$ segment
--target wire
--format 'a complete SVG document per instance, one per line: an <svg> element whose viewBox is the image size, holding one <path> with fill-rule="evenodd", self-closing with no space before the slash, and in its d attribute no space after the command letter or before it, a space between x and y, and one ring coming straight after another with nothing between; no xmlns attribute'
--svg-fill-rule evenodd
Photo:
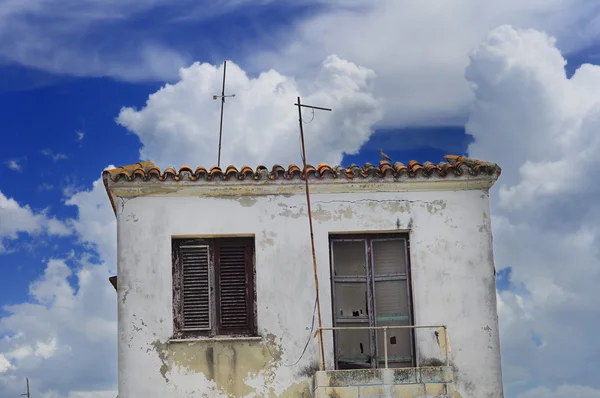
<svg viewBox="0 0 600 398"><path fill-rule="evenodd" d="M299 143L300 157L303 163L305 163L304 154L303 156L302 145L300 132L298 136Z"/></svg>
<svg viewBox="0 0 600 398"><path fill-rule="evenodd" d="M311 123L314 119L315 115L315 111L314 109L310 109L312 110L312 117L310 121L304 121L304 119L302 117L300 120L302 123L307 124ZM305 160L302 152L302 148L301 137L299 133L299 137L300 151L301 159L305 164Z"/></svg>
<svg viewBox="0 0 600 398"><path fill-rule="evenodd" d="M312 338L314 328L315 316L317 305L317 301L315 298L315 302L313 311L311 329L308 340L307 341L299 358L297 361L290 365L284 363L283 365L287 367L292 367L298 364L302 359L310 342ZM268 345L266 345L267 348L270 354L273 358L275 358Z"/></svg>
<svg viewBox="0 0 600 398"><path fill-rule="evenodd" d="M307 122L302 119L302 120L305 124L309 124L310 123L314 120L315 114L314 108L313 110L312 108L312 116L311 120Z"/></svg>

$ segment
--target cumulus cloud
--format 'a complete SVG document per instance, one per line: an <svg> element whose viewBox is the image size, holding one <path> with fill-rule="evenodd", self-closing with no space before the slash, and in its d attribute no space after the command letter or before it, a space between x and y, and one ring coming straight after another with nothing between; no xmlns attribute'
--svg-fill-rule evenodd
<svg viewBox="0 0 600 398"><path fill-rule="evenodd" d="M503 24L546 30L560 38L563 48L572 51L586 45L600 34L599 26L593 19L595 3L588 0L534 0L525 2L518 0L484 2L473 0L438 2L433 6L430 2L386 0L373 2L349 2L340 0L326 10L296 24L296 28L290 31L283 44L278 44L275 49L254 52L249 56L253 64L263 68L267 66L299 77L326 55L334 52L341 57L374 70L380 76L375 85L375 94L386 98L385 115L379 126L464 124L473 95L463 75L469 61L468 52L480 43L491 29Z"/></svg>
<svg viewBox="0 0 600 398"><path fill-rule="evenodd" d="M19 233L25 233L33 235L44 234L58 236L65 236L71 234L70 229L61 221L47 215L45 211L39 212L35 212L27 205L20 205L15 199L6 197L0 190L0 253L6 250L5 244L7 240L13 240L17 238Z"/></svg>
<svg viewBox="0 0 600 398"><path fill-rule="evenodd" d="M589 0L510 0L481 3L477 0L466 0L436 3L434 8L428 2L404 2L393 0L366 2L342 0L277 1L277 8L297 17L292 19L292 25L273 33L269 26L251 27L230 33L225 44L227 57L233 52L245 69L253 72L273 67L287 75L307 77L307 72L332 52L375 71L382 77L375 92L390 99L385 108L384 124L393 126L397 123L463 123L471 97L462 73L468 62L467 52L481 41L490 29L505 23L546 30L559 37L564 48L575 51L598 37L599 29L593 18L594 2ZM177 71L198 56L198 41L181 34L192 28L201 31L205 23L249 5L256 5L257 1L239 0L178 3L165 0L118 1L110 7L94 0L5 0L0 10L0 58L6 61L59 74L83 76L107 76L136 81L149 79L170 81L177 78ZM220 59L225 51L206 44L212 58ZM296 10L310 5L316 5L310 15ZM273 0L260 0L264 11ZM164 38L176 37L176 46ZM151 24L140 22L150 18ZM136 21L133 29L129 21ZM160 12L161 18L153 17Z"/></svg>
<svg viewBox="0 0 600 398"><path fill-rule="evenodd" d="M91 249L91 251L98 254L101 260L107 264L112 272L116 272L116 220L105 190L102 180L99 179L93 182L91 190L83 190L73 193L70 198L65 201L65 204L76 207L78 214L77 218L70 221L70 225L74 228L81 243ZM112 168L115 166L110 166L107 168Z"/></svg>
<svg viewBox="0 0 600 398"><path fill-rule="evenodd" d="M333 112L316 112L314 119L311 110L303 110L303 119L309 123L305 125L305 133L308 162L340 163L344 153L354 154L372 133L372 127L381 117L381 100L372 95L371 90L375 75L373 71L332 55L326 58L314 79L302 87L292 78L271 70L250 78L237 64L228 62L227 75L227 92L236 94L235 98L226 100L223 132L222 165L233 164L237 166L280 163L286 166L292 161L300 163L298 112L294 104L300 94L303 103L332 108ZM167 85L149 97L144 109L123 108L116 121L137 135L143 144L140 154L141 159L151 160L165 167L177 162L176 167L183 164L212 166L217 164L220 104L211 97L221 91L223 69L204 63L197 63L180 71L180 81L173 85Z"/></svg>
<svg viewBox="0 0 600 398"><path fill-rule="evenodd" d="M5 372L11 368L12 366L9 360L2 354L0 354L0 374Z"/></svg>
<svg viewBox="0 0 600 398"><path fill-rule="evenodd" d="M67 396L69 390L114 389L116 366L116 316L115 293L107 280L109 274L107 265L89 263L84 259L77 259L74 274L66 259L51 259L48 263L44 274L30 285L30 301L3 307L7 315L0 318L0 333L15 337L0 340L0 351L10 365L0 376L0 395L9 396L22 390L22 379L29 377L37 395L50 391L60 392L60 396ZM78 289L74 289L69 282L71 276L75 277Z"/></svg>
<svg viewBox="0 0 600 398"><path fill-rule="evenodd" d="M510 289L500 294L499 307L505 380L513 393L538 385L545 386L522 393L519 398L576 396L597 397L600 384L592 370L600 367L600 347L594 343L600 312L595 304L600 300L597 286L600 281L600 208L596 199L599 186L587 171L596 169L600 162L595 155L600 148L597 131L600 127L600 66L582 65L571 78L567 78L564 68L566 63L553 38L542 32L500 26L471 54L465 76L472 85L475 99L466 129L475 139L468 151L471 156L498 162L503 168L503 174L492 194L496 268L512 267ZM577 387L578 383L589 387Z"/></svg>
<svg viewBox="0 0 600 398"><path fill-rule="evenodd" d="M93 398L115 397L117 335L115 293L107 278L116 271L116 223L100 178L93 185L91 189L77 192L66 203L77 208L77 218L70 223L85 251L63 258L56 258L48 260L44 273L29 285L29 301L2 308L7 315L0 317L0 335L7 336L0 341L0 396L17 396L22 393L24 377L30 377L33 395L46 397Z"/></svg>

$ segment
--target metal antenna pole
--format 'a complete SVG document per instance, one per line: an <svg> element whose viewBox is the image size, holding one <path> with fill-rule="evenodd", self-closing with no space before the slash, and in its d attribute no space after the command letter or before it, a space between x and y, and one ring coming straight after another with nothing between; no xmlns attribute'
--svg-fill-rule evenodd
<svg viewBox="0 0 600 398"><path fill-rule="evenodd" d="M324 345L322 331L322 321L319 292L319 285L315 247L313 229L311 205L309 187L309 178L307 170L306 153L303 129L303 124L301 108L304 107L318 110L331 111L331 109L306 105L302 105L301 102L300 97L298 97L296 106L298 107L299 117L300 134L302 147L303 166L307 204L312 254L317 305L318 315L320 355L320 370L325 370Z"/></svg>
<svg viewBox="0 0 600 398"><path fill-rule="evenodd" d="M27 396L27 398L30 398L29 380L28 378L27 378L26 377L27 389L27 393L25 394L21 394L21 396Z"/></svg>
<svg viewBox="0 0 600 398"><path fill-rule="evenodd" d="M225 89L226 67L226 61L224 61L223 76L222 92L220 96L216 95L213 95L213 100L216 100L217 98L221 98L221 103L220 126L219 138L218 155L218 167L220 167L221 153L222 132L223 122L223 117L225 98L228 97L235 97L235 94L225 96Z"/></svg>

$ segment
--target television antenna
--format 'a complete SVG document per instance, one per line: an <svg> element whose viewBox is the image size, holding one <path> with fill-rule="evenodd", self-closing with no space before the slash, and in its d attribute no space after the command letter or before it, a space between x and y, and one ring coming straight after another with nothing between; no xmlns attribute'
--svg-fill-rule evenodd
<svg viewBox="0 0 600 398"><path fill-rule="evenodd" d="M221 151L222 135L223 119L224 105L226 97L235 97L235 94L225 95L225 90L226 68L226 61L224 61L223 66L223 76L222 91L221 95L213 95L213 100L218 100L216 99L221 98L221 102L220 125L219 137L218 152L218 160L217 165L220 169Z"/></svg>
<svg viewBox="0 0 600 398"><path fill-rule="evenodd" d="M298 96L297 101L294 105L298 107L300 134L302 149L303 172L305 183L305 187L307 202L307 209L309 221L310 234L312 254L314 275L316 294L316 300L318 313L318 317L319 333L318 331L320 350L320 369L325 371L324 345L323 341L321 309L319 295L319 282L318 278L316 256L313 230L312 215L310 197L308 172L307 171L306 152L303 128L302 108L308 108L313 110L313 119L314 117L314 110L332 111L332 109L308 105L302 104L300 98Z"/></svg>

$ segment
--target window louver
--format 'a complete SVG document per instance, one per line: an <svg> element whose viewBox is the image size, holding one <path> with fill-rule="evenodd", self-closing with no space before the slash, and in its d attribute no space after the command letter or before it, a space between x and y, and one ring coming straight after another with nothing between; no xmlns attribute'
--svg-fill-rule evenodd
<svg viewBox="0 0 600 398"><path fill-rule="evenodd" d="M218 280L217 284L219 291L217 296L219 301L217 305L220 331L228 333L246 333L252 330L251 315L253 299L252 288L252 260L250 247L247 242L234 243L221 243L216 248L216 269Z"/></svg>
<svg viewBox="0 0 600 398"><path fill-rule="evenodd" d="M173 305L174 338L184 338L200 336L239 335L251 336L256 334L254 276L254 238L234 238L198 239L174 238L172 247Z"/></svg>
<svg viewBox="0 0 600 398"><path fill-rule="evenodd" d="M182 268L182 294L183 326L183 330L206 330L210 329L210 288L209 253L208 246L181 246Z"/></svg>

